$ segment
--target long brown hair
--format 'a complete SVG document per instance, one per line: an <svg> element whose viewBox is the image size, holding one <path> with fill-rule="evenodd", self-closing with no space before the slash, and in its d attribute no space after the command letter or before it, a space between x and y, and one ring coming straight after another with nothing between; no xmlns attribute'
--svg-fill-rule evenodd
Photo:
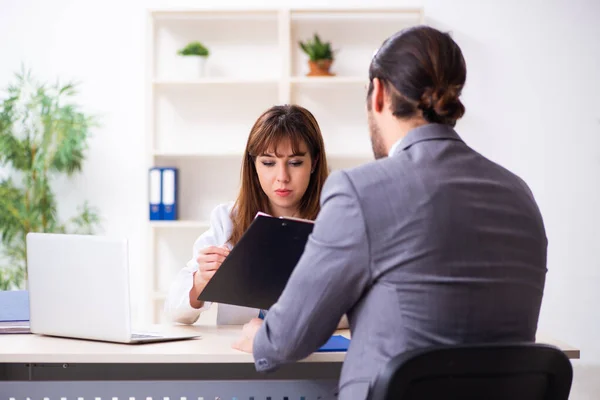
<svg viewBox="0 0 600 400"><path fill-rule="evenodd" d="M320 193L328 174L327 163L322 135L318 124L312 113L299 105L281 105L271 107L260 116L251 129L242 161L241 174L241 189L231 213L233 225L232 233L229 242L234 246L252 222L258 211L270 213L269 201L260 184L255 165L256 157L276 148L279 143L284 140L290 140L293 152L297 154L302 143L306 143L314 168L307 189L300 202L299 209L299 218L315 220L320 210Z"/></svg>

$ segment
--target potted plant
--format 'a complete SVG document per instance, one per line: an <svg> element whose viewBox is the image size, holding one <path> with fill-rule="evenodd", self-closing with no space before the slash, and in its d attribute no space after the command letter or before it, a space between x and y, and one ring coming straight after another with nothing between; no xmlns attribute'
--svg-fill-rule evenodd
<svg viewBox="0 0 600 400"><path fill-rule="evenodd" d="M309 68L310 70L307 76L331 76L335 75L329 71L334 60L334 57L330 42L322 42L319 36L315 33L312 40L308 40L305 42L298 42L301 48L309 57Z"/></svg>
<svg viewBox="0 0 600 400"><path fill-rule="evenodd" d="M82 170L91 129L96 125L94 117L84 113L74 99L77 93L77 87L71 83L50 85L39 83L32 78L27 71L16 75L16 81L7 86L5 99L0 100L0 168L6 175L0 179L0 290L24 289L26 284L26 235L30 232L70 233L91 234L99 224L100 219L97 210L85 203L77 209L69 210L73 217L62 223L57 216L58 204L56 194L52 187L55 180L74 175Z"/></svg>
<svg viewBox="0 0 600 400"><path fill-rule="evenodd" d="M206 60L209 55L209 50L201 43L197 41L193 41L188 44L183 48L178 51L178 54L183 57L184 61L191 65L190 67L195 74L199 74L199 76L204 76Z"/></svg>

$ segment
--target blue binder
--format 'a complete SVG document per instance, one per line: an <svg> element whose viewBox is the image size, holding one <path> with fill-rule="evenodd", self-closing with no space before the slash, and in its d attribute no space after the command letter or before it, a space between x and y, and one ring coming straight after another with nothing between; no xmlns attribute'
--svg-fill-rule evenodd
<svg viewBox="0 0 600 400"><path fill-rule="evenodd" d="M161 178L162 193L161 197L163 208L163 220L178 220L177 209L178 196L177 195L178 177L177 168L162 168L162 180Z"/></svg>
<svg viewBox="0 0 600 400"><path fill-rule="evenodd" d="M334 335L318 350L316 351L321 352L345 352L348 350L350 343L350 339L348 339L343 336L339 335Z"/></svg>
<svg viewBox="0 0 600 400"><path fill-rule="evenodd" d="M149 170L149 216L150 220L162 220L163 218L162 201L161 203L162 190L161 183L162 179L161 174L161 169L156 167Z"/></svg>

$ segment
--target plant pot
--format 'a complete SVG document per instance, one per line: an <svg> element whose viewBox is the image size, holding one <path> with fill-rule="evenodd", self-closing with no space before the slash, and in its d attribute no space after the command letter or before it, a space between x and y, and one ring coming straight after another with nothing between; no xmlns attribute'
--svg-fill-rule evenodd
<svg viewBox="0 0 600 400"><path fill-rule="evenodd" d="M203 56L188 56L181 56L182 69L184 70L184 75L188 76L190 79L201 78L205 76L206 65L207 57Z"/></svg>
<svg viewBox="0 0 600 400"><path fill-rule="evenodd" d="M310 70L307 76L331 76L336 75L329 71L331 67L333 60L319 60L315 61L309 61L309 68Z"/></svg>

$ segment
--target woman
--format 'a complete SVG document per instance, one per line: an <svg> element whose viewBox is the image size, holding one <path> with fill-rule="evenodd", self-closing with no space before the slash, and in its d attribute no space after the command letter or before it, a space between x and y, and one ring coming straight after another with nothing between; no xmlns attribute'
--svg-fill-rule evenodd
<svg viewBox="0 0 600 400"><path fill-rule="evenodd" d="M193 324L210 305L197 300L199 295L253 220L258 211L265 212L276 217L287 216L314 220L318 215L320 193L328 172L323 140L317 121L309 111L297 105L284 105L271 107L259 117L252 128L247 143L242 164L242 177L241 188L236 201L217 206L211 214L210 229L197 239L193 248L194 258L180 271L172 285L165 303L165 312L172 321L188 324ZM237 306L218 304L217 324L243 324L259 315L259 310Z"/></svg>

